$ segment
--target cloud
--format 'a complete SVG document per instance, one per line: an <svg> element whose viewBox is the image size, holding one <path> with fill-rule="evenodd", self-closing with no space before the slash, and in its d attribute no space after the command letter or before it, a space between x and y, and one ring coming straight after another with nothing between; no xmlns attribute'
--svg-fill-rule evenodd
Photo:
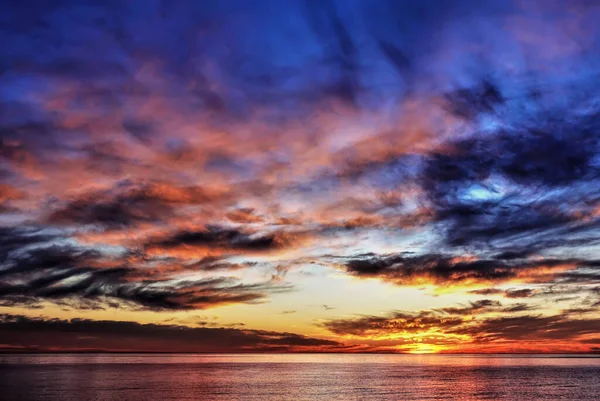
<svg viewBox="0 0 600 401"><path fill-rule="evenodd" d="M597 334L596 326L600 323L600 319L573 319L562 316L544 316L526 315L528 316L506 317L500 317L487 319L475 325L452 329L451 332L461 334L467 334L473 337L477 341L490 341L507 340L511 341L528 340L542 340L551 339L562 340L575 339L581 336L592 334Z"/></svg>
<svg viewBox="0 0 600 401"><path fill-rule="evenodd" d="M252 267L257 265L257 262L232 263L223 258L211 256L207 256L195 262L184 264L185 261L177 260L175 265L174 270L196 270L196 269L204 271L229 270L230 271Z"/></svg>
<svg viewBox="0 0 600 401"><path fill-rule="evenodd" d="M173 274L167 269L162 271L155 264L148 273L147 266L132 264L126 259L109 257L96 250L87 249L64 243L65 238L46 236L16 229L6 233L7 241L2 243L3 248L13 249L12 253L6 253L5 267L0 270L0 298L12 303L19 299L54 301L68 301L75 305L82 304L77 300L94 301L101 305L144 308L152 310L177 310L200 309L238 303L254 303L264 301L269 293L289 290L289 284L269 280L246 284L232 277L220 276L194 278L179 275L188 268L184 266ZM63 242L51 244L46 241L59 238Z"/></svg>
<svg viewBox="0 0 600 401"><path fill-rule="evenodd" d="M233 222L238 223L253 223L262 222L263 220L261 217L254 214L254 210L250 208L245 208L243 209L237 209L226 214L227 218Z"/></svg>
<svg viewBox="0 0 600 401"><path fill-rule="evenodd" d="M145 324L121 321L98 321L86 319L73 319L69 320L34 318L17 315L1 315L0 320L0 344L7 344L9 349L16 347L24 350L37 351L84 351L145 352L271 352L294 351L334 351L344 346L339 342L300 335L292 333L228 328L189 327L174 325Z"/></svg>
<svg viewBox="0 0 600 401"><path fill-rule="evenodd" d="M526 298L534 296L536 292L534 289L527 288L519 289L511 289L505 290L494 288L485 288L481 289L469 291L469 293L481 295L501 295L506 298Z"/></svg>
<svg viewBox="0 0 600 401"><path fill-rule="evenodd" d="M222 195L199 187L191 186L177 186L161 183L151 183L138 185L125 181L118 184L110 190L87 193L79 196L53 211L48 217L47 221L52 224L83 225L98 225L109 229L122 228L145 222L159 223L168 219L174 215L176 206L195 205L200 205L222 199Z"/></svg>
<svg viewBox="0 0 600 401"><path fill-rule="evenodd" d="M403 312L392 313L391 317L366 316L353 319L337 319L326 321L323 325L326 329L338 335L367 336L391 334L399 332L416 332L425 331L432 328L436 328L453 327L462 324L463 319L458 317L450 317L438 316L428 311L419 313Z"/></svg>
<svg viewBox="0 0 600 401"><path fill-rule="evenodd" d="M158 238L152 239L145 244L145 248L153 252L163 252L167 253L172 250L196 250L200 251L204 250L228 252L233 253L262 253L284 249L293 245L297 242L302 235L281 231L260 233L260 232L245 231L237 228L230 228L218 226L208 226L199 230L186 230L177 232Z"/></svg>
<svg viewBox="0 0 600 401"><path fill-rule="evenodd" d="M513 304L503 309L502 313L517 314L517 316L496 316L490 315L491 310L487 308L501 305L485 301L478 303L472 303L470 308L451 308L447 311L396 312L383 316L360 316L353 318L328 320L321 325L336 335L342 336L351 343L355 341L366 341L375 346L391 349L396 346L416 345L430 347L439 347L448 352L468 350L474 352L557 352L566 350L570 352L590 352L590 336L598 335L596 327L600 321L594 317L586 318L573 318L570 313L549 316L537 315L521 315L529 309L523 304ZM474 318L469 315L473 312L478 315ZM419 337L419 344L413 341Z"/></svg>
<svg viewBox="0 0 600 401"><path fill-rule="evenodd" d="M576 283L563 280L563 274L559 273L557 277L560 282L559 284L553 283L547 283L537 284L535 288L507 289L505 290L491 287L473 290L469 291L470 294L485 295L497 295L509 299L517 299L526 298L533 301L540 299L544 299L546 301L558 303L577 300L581 301L581 307L587 308L594 303L600 294L596 283L587 277L581 280Z"/></svg>
<svg viewBox="0 0 600 401"><path fill-rule="evenodd" d="M461 307L451 307L441 308L439 311L452 315L470 315L487 311L498 309L501 305L500 301L495 301L487 299L483 299L471 303L467 306Z"/></svg>
<svg viewBox="0 0 600 401"><path fill-rule="evenodd" d="M485 245L511 240L512 251L522 251L531 245L531 251L543 249L537 243L540 234L549 233L569 239L568 233L594 230L598 224L594 211L588 207L598 203L597 194L584 188L597 181L600 170L596 160L600 152L599 143L594 133L597 129L594 113L582 116L566 116L562 122L547 117L531 122L532 126L482 134L450 142L444 152L435 152L427 156L422 182L439 220L444 225L447 244L452 246ZM588 215L586 222L582 224L582 215ZM521 238L527 234L531 240ZM595 241L593 236L588 241Z"/></svg>
<svg viewBox="0 0 600 401"><path fill-rule="evenodd" d="M32 228L0 227L0 249L2 253L2 258L4 259L8 257L10 253L23 247L26 247L34 244L46 242L51 240L57 238L57 235L53 233L39 229Z"/></svg>
<svg viewBox="0 0 600 401"><path fill-rule="evenodd" d="M467 120L471 120L481 114L493 112L496 106L500 106L504 103L504 99L498 87L491 82L483 80L474 87L470 88L461 88L445 94L445 108L451 113Z"/></svg>
<svg viewBox="0 0 600 401"><path fill-rule="evenodd" d="M594 269L599 262L594 260L562 259L505 260L489 259L478 259L474 257L463 257L440 254L413 255L409 253L380 255L367 254L360 257L350 258L344 263L344 269L349 273L358 277L369 278L379 278L400 285L411 285L432 284L440 286L465 283L470 284L493 282L521 281L528 282L562 280L566 271L571 271L577 268L589 266ZM582 281L586 281L588 277L581 277Z"/></svg>

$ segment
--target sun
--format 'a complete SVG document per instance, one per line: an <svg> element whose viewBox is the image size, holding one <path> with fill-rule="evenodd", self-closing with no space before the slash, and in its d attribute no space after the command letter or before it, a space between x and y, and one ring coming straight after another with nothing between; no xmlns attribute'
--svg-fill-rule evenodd
<svg viewBox="0 0 600 401"><path fill-rule="evenodd" d="M404 347L405 352L412 354L435 354L440 352L446 349L446 347L434 344L416 343L410 345L410 350L406 351L406 347Z"/></svg>

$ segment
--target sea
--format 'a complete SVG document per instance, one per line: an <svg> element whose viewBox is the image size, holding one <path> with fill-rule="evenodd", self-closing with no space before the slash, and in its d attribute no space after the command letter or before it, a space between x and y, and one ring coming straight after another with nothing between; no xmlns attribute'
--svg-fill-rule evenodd
<svg viewBox="0 0 600 401"><path fill-rule="evenodd" d="M0 354L0 400L124 401L173 400L294 400L521 400L600 400L600 355L477 355L335 354L105 354Z"/></svg>

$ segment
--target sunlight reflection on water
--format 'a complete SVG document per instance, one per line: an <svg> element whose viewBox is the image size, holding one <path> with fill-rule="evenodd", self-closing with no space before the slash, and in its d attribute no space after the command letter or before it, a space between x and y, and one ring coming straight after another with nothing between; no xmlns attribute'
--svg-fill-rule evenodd
<svg viewBox="0 0 600 401"><path fill-rule="evenodd" d="M306 354L284 355L158 355L142 354L120 355L102 354L64 355L0 355L0 391L3 400L29 399L34 400L140 400L155 399L178 400L313 400L317 399L334 400L445 400L450 399L473 400L574 400L600 400L600 358L564 356L454 355L356 355Z"/></svg>

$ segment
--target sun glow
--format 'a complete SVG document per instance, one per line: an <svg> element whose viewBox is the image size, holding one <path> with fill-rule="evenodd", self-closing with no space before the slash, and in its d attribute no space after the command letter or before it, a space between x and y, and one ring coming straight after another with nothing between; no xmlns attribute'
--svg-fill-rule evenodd
<svg viewBox="0 0 600 401"><path fill-rule="evenodd" d="M446 350L446 347L438 345L433 344L429 344L417 343L413 345L414 348L408 351L407 352L411 354L434 354Z"/></svg>

